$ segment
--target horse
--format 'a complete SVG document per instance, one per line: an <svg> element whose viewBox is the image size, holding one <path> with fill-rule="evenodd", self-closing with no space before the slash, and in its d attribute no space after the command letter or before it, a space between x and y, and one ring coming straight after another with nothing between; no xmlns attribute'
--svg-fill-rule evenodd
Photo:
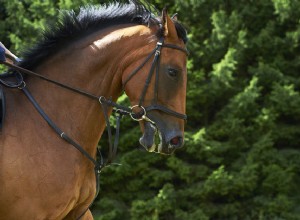
<svg viewBox="0 0 300 220"><path fill-rule="evenodd" d="M186 48L187 34L183 26L178 22L176 17L170 17L165 9L158 17L148 7L136 1L127 3L114 3L104 6L94 6L82 7L77 14L73 11L63 12L57 23L49 27L38 42L25 53L18 65L10 64L11 70L19 84L13 88L4 87L6 98L6 114L3 128L0 133L0 219L33 219L93 219L90 206L94 199L97 189L97 173L104 165L96 160L98 142L107 124L107 120L113 111L130 116L139 123L142 135L139 141L149 152L156 152L169 155L184 145L184 135L187 73L186 66L188 53ZM124 91L129 99L131 107L123 107L115 102ZM115 153L116 148L109 150Z"/></svg>

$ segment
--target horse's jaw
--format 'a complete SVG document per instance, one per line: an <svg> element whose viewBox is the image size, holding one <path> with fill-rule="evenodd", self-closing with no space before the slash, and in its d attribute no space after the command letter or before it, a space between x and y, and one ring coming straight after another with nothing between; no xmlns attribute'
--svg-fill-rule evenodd
<svg viewBox="0 0 300 220"><path fill-rule="evenodd" d="M153 152L163 154L171 154L177 149L171 143L166 141L165 134L164 136L165 131L161 131L160 128L150 122L146 121L144 124L144 132L142 136L139 141L142 146L149 152Z"/></svg>

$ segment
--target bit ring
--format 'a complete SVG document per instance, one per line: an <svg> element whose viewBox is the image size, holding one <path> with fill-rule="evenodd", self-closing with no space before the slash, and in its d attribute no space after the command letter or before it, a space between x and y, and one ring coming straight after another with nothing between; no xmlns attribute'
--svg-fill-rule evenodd
<svg viewBox="0 0 300 220"><path fill-rule="evenodd" d="M146 110L143 106L135 105L131 107L130 106L131 111L130 115L133 120L138 121L144 120L144 118L146 115ZM141 108L143 111L143 115L139 118L135 118L133 115L133 109L135 109L136 108Z"/></svg>

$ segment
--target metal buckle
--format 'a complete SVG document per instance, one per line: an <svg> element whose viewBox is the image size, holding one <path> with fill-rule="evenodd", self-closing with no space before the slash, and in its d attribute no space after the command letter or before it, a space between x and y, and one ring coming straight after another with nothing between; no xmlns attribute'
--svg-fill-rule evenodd
<svg viewBox="0 0 300 220"><path fill-rule="evenodd" d="M157 46L162 46L164 44L162 42L158 41L157 44Z"/></svg>
<svg viewBox="0 0 300 220"><path fill-rule="evenodd" d="M155 54L157 56L161 54L161 47L163 46L163 42L162 41L158 41L157 44Z"/></svg>

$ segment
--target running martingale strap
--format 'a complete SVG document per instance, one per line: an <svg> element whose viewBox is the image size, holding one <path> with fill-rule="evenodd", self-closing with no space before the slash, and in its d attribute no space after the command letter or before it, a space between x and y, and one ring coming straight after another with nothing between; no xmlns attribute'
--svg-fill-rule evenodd
<svg viewBox="0 0 300 220"><path fill-rule="evenodd" d="M6 60L5 53L6 50L0 45L0 61L3 62Z"/></svg>

